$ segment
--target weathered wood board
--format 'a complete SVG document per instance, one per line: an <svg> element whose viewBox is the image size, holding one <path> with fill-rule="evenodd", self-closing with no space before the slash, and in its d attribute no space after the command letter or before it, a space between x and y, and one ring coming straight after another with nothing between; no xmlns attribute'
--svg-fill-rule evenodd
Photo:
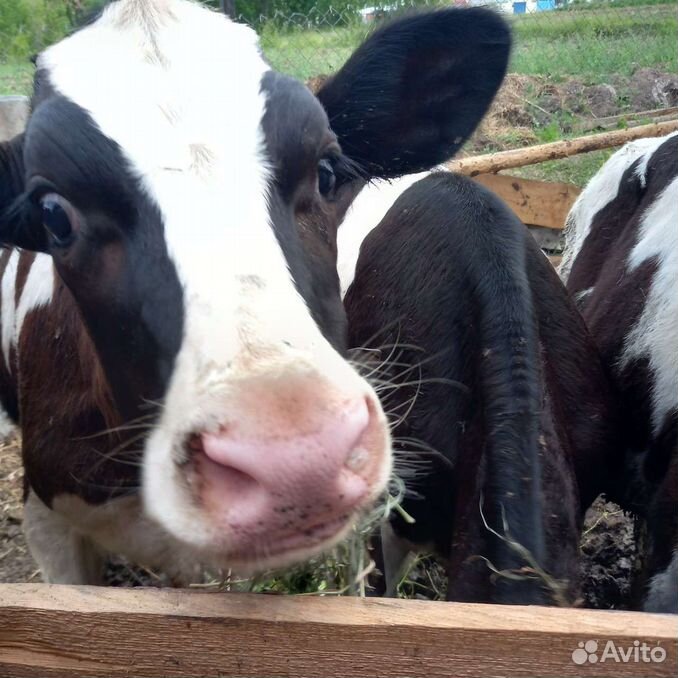
<svg viewBox="0 0 678 678"><path fill-rule="evenodd" d="M149 677L200 677L235 676L251 678L293 677L352 678L450 678L607 676L614 677L677 676L678 617L637 613L394 600L214 593L172 590L124 589L17 584L0 586L0 675L4 678ZM632 653L644 643L660 661L635 661ZM604 653L608 645L631 653L629 661L616 661ZM583 643L596 641L598 662L589 661Z"/></svg>
<svg viewBox="0 0 678 678"><path fill-rule="evenodd" d="M490 174L475 176L474 180L482 184L491 190L503 200L514 212L523 223L554 229L563 229L566 218L581 189L573 184L529 180L508 175Z"/></svg>

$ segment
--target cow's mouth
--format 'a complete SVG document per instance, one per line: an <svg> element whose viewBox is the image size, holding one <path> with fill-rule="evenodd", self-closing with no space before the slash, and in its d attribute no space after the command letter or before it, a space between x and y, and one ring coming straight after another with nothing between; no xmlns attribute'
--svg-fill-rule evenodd
<svg viewBox="0 0 678 678"><path fill-rule="evenodd" d="M337 504L314 501L309 496L308 503L281 502L281 498L271 494L229 469L225 470L206 456L194 439L188 448L191 454L189 463L182 466L182 473L187 483L193 501L203 517L211 526L211 543L207 549L216 560L241 574L284 567L306 560L332 548L346 536L365 503L364 484L360 481L359 492L346 504L347 497L339 492ZM248 494L246 503L242 498L232 504L229 500L229 491Z"/></svg>
<svg viewBox="0 0 678 678"><path fill-rule="evenodd" d="M261 539L253 542L251 546L229 551L225 558L231 568L242 573L282 568L306 560L327 551L345 538L353 523L353 515L338 516L282 536L273 535L270 539Z"/></svg>

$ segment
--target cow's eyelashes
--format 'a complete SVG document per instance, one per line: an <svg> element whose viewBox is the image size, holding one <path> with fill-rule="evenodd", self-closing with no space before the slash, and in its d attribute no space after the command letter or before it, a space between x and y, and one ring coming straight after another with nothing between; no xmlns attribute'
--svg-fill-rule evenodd
<svg viewBox="0 0 678 678"><path fill-rule="evenodd" d="M333 165L332 160L328 158L324 158L318 162L318 190L321 195L326 198L331 197L336 187L336 177Z"/></svg>
<svg viewBox="0 0 678 678"><path fill-rule="evenodd" d="M60 247L68 246L73 241L78 225L78 217L76 211L66 199L55 193L48 193L41 198L39 202L41 213L42 224L52 238L54 243Z"/></svg>

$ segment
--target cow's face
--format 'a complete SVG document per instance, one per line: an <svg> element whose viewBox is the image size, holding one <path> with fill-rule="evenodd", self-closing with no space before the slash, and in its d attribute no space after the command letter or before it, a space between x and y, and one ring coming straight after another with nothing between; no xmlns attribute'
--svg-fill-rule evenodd
<svg viewBox="0 0 678 678"><path fill-rule="evenodd" d="M177 539L219 562L241 567L281 565L306 556L337 541L358 513L383 491L391 470L389 428L375 392L344 359L345 323L336 270L336 230L345 210L366 178L392 176L429 167L451 155L476 126L504 75L509 46L507 30L493 14L476 11L417 16L391 26L368 41L316 98L299 83L269 70L251 30L184 0L116 0L93 23L43 53L38 60L33 111L24 137L3 148L24 169L20 187L13 172L0 185L7 210L1 224L3 241L48 252L82 312L119 409L129 421L154 404L158 414L143 451L142 492L146 510Z"/></svg>

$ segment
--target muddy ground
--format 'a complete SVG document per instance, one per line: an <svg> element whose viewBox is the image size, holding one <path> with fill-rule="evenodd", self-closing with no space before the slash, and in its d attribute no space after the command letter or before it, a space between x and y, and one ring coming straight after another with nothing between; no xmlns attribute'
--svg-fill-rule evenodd
<svg viewBox="0 0 678 678"><path fill-rule="evenodd" d="M615 505L598 500L587 516L582 543L583 593L581 604L587 607L604 608L622 608L629 592L635 553L633 533L633 521ZM21 529L22 509L22 475L18 440L0 445L0 583L40 581L40 574L28 551ZM401 595L418 598L444 598L444 575L441 568L425 558L415 565L401 588ZM171 584L166 578L118 560L109 564L106 578L109 584L117 586L154 586Z"/></svg>

